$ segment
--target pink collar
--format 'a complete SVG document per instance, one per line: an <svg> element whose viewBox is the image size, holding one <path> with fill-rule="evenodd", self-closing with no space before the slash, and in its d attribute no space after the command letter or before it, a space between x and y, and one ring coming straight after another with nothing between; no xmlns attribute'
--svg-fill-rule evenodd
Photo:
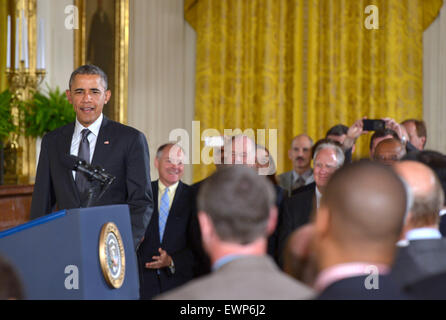
<svg viewBox="0 0 446 320"><path fill-rule="evenodd" d="M377 269L379 274L387 274L390 269L387 265L361 262L354 262L348 263L338 264L328 268L320 272L315 282L314 288L319 292L321 292L333 283L340 280L356 276L371 275L373 271Z"/></svg>

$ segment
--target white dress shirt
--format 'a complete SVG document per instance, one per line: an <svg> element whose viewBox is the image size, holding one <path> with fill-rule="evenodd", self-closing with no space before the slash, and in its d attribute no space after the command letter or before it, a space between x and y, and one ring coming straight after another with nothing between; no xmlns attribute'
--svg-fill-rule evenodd
<svg viewBox="0 0 446 320"><path fill-rule="evenodd" d="M79 149L79 145L82 137L81 131L84 129L89 129L91 132L87 138L89 142L90 150L90 160L89 158L90 164L93 158L96 143L99 132L102 122L103 118L103 114L101 113L97 120L93 123L87 128L80 124L80 123L76 118L74 131L71 144L70 154L73 155L78 156ZM73 170L72 172L74 180L76 176L76 171Z"/></svg>

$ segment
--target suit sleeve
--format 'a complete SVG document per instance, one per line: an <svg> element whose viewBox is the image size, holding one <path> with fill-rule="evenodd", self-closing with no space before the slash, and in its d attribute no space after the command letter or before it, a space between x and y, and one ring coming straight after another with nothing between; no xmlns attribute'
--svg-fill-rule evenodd
<svg viewBox="0 0 446 320"><path fill-rule="evenodd" d="M32 199L30 218L32 220L52 212L56 201L55 195L51 179L51 175L49 158L48 145L48 137L44 136L42 140L40 153L36 176L36 179Z"/></svg>
<svg viewBox="0 0 446 320"><path fill-rule="evenodd" d="M126 174L127 196L127 202L129 206L133 235L134 243L136 250L141 241L152 216L153 210L153 199L150 174L150 159L148 145L145 137L143 133L139 132L136 138L131 143L127 155Z"/></svg>

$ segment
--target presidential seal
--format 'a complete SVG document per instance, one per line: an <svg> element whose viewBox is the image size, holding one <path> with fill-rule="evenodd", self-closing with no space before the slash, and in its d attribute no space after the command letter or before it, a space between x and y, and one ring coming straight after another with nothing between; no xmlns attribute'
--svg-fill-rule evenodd
<svg viewBox="0 0 446 320"><path fill-rule="evenodd" d="M105 279L108 285L112 288L120 288L124 282L125 272L125 252L121 236L117 227L114 223L110 222L104 224L101 230L99 242L99 256L101 268Z"/></svg>

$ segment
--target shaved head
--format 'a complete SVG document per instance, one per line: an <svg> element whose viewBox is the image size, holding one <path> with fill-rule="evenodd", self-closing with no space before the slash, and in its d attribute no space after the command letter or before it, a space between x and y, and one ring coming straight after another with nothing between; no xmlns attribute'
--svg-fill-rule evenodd
<svg viewBox="0 0 446 320"><path fill-rule="evenodd" d="M410 209L410 224L414 227L425 227L438 224L439 220L439 212L443 205L444 201L444 195L441 184L434 172L428 167L420 162L412 161L403 161L394 165L396 171L404 181L408 184L413 196L413 203Z"/></svg>
<svg viewBox="0 0 446 320"><path fill-rule="evenodd" d="M335 172L327 185L325 194L322 198L322 205L329 211L329 231L331 239L346 250L352 249L360 252L365 255L370 253L378 255L387 253L393 255L395 244L399 237L403 224L403 220L406 209L406 191L403 183L393 170L375 162L361 161L342 168Z"/></svg>
<svg viewBox="0 0 446 320"><path fill-rule="evenodd" d="M390 139L386 139L379 142L375 149L374 160L378 161L386 165L391 165L395 162L400 160L406 153L406 150L403 144L397 139L392 138Z"/></svg>

